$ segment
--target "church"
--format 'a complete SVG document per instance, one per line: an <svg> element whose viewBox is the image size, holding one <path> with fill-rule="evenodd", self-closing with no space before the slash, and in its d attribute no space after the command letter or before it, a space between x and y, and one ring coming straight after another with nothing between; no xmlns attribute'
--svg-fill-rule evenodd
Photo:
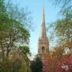
<svg viewBox="0 0 72 72"><path fill-rule="evenodd" d="M42 15L41 28L41 32L38 42L38 54L39 56L42 61L43 65L43 72L48 72L48 66L49 54L49 43L48 38L46 32L45 19L44 4L42 10Z"/></svg>

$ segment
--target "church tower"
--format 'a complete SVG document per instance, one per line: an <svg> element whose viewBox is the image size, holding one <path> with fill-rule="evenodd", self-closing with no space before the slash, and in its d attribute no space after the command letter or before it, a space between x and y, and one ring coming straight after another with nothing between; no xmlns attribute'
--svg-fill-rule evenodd
<svg viewBox="0 0 72 72"><path fill-rule="evenodd" d="M38 42L38 54L42 61L43 65L43 72L48 72L48 61L49 49L49 44L46 32L45 19L45 18L44 5L44 3L42 9L42 14L41 27L41 31L40 36Z"/></svg>
<svg viewBox="0 0 72 72"><path fill-rule="evenodd" d="M41 55L49 54L49 44L46 32L45 19L45 18L44 5L43 6L42 11L42 15L41 28L41 33L39 34L41 34L39 38L38 45L38 54Z"/></svg>

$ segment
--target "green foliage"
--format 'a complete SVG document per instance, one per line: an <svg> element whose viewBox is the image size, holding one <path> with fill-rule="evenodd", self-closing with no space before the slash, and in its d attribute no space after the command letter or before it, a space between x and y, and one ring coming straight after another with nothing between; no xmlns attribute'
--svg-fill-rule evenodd
<svg viewBox="0 0 72 72"><path fill-rule="evenodd" d="M19 49L21 50L24 60L25 63L23 63L20 69L20 71L25 72L23 71L28 72L26 71L31 72L30 65L30 61L28 57L29 54L30 56L30 51L28 46L20 46ZM25 66L25 70L24 68Z"/></svg>
<svg viewBox="0 0 72 72"><path fill-rule="evenodd" d="M54 4L58 6L62 9L60 9L61 16L62 14L62 19L57 20L56 22L51 24L49 28L51 28L55 31L53 31L55 36L57 39L58 40L54 42L57 42L57 44L55 48L54 49L51 54L52 56L49 62L49 72L56 72L55 68L56 70L58 66L57 67L58 63L60 68L60 65L63 61L66 62L62 59L66 57L64 56L69 56L67 55L72 54L72 0L52 0L55 1L56 4ZM53 40L54 40L54 36L52 35ZM58 72L58 70L56 71ZM60 69L61 71L61 68Z"/></svg>
<svg viewBox="0 0 72 72"><path fill-rule="evenodd" d="M26 67L24 64L22 64L20 69L19 72L27 72Z"/></svg>
<svg viewBox="0 0 72 72"><path fill-rule="evenodd" d="M55 37L59 38L58 39L57 42L60 46L62 43L63 47L71 49L70 50L71 52L72 47L71 43L72 45L72 0L53 0L56 4L54 5L60 6L61 10L60 13L62 13L62 16L63 18L56 21L56 22L51 24L50 27L51 28L53 28L55 35ZM54 35L53 37L50 38L54 38ZM58 45L57 44L57 46L58 46Z"/></svg>
<svg viewBox="0 0 72 72"><path fill-rule="evenodd" d="M29 48L27 46L23 47L22 48L21 54L22 53L24 52L24 55L22 56L23 58L24 59L20 61L19 60L19 59L16 61L13 60L15 59L11 60L10 61L10 57L13 56L14 52L14 50L15 52L18 46L17 42L18 43L22 44L20 45L24 44L28 45L29 41L30 33L29 34L29 29L27 27L28 22L27 20L28 16L23 12L22 14L21 10L20 10L16 7L14 5L12 6L9 4L6 5L6 3L4 3L4 0L0 0L0 72L19 72L19 70L21 67L21 65L23 69L24 66L25 68L29 68L29 66L28 66L29 64L29 60L27 54L31 53L29 52ZM26 63L23 67L22 65L22 64L23 60L24 60L27 64ZM27 67L25 67L26 65Z"/></svg>
<svg viewBox="0 0 72 72"><path fill-rule="evenodd" d="M64 44L64 46L70 49L72 49L72 44L71 46L72 40L72 18L70 17L72 13L70 14L65 18L60 20L58 20L55 24L55 29L56 33L59 37L62 43L63 44ZM62 41L63 41L64 42L62 42Z"/></svg>
<svg viewBox="0 0 72 72"><path fill-rule="evenodd" d="M30 51L28 46L21 46L19 47L20 49L23 53L23 54L27 54L25 55L30 54Z"/></svg>
<svg viewBox="0 0 72 72"><path fill-rule="evenodd" d="M57 30L59 34L60 35L64 35L62 36L67 35L67 33L70 34L71 33L72 25L72 21L67 19L68 20L65 19L61 19L63 20L59 20L56 22L56 26L55 30Z"/></svg>
<svg viewBox="0 0 72 72"><path fill-rule="evenodd" d="M43 68L42 62L38 56L32 61L31 66L32 72L42 72L42 68Z"/></svg>
<svg viewBox="0 0 72 72"><path fill-rule="evenodd" d="M20 66L19 72L31 72L31 71L30 67L27 67L29 66L24 64L26 63L22 63L21 68Z"/></svg>
<svg viewBox="0 0 72 72"><path fill-rule="evenodd" d="M55 5L62 7L61 8L61 13L62 11L64 15L65 12L68 12L72 10L72 0L53 0L55 1Z"/></svg>

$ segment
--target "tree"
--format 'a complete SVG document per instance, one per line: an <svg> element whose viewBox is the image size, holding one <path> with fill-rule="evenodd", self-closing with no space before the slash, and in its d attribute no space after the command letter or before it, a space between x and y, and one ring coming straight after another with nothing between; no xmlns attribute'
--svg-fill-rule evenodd
<svg viewBox="0 0 72 72"><path fill-rule="evenodd" d="M49 72L56 72L57 66L57 65L60 61L60 59L61 61L64 56L64 52L65 54L64 48L62 46L58 46L56 47L55 47L51 53L51 57L49 61L48 68Z"/></svg>
<svg viewBox="0 0 72 72"><path fill-rule="evenodd" d="M23 62L20 70L21 71L25 72L24 71L24 67L26 67L27 71L27 72L31 72L31 71L30 67L31 63L28 57L28 54L30 57L30 54L31 56L30 51L28 46L20 46L19 49L20 49L24 59L24 61L26 65L23 64Z"/></svg>
<svg viewBox="0 0 72 72"><path fill-rule="evenodd" d="M55 36L57 39L58 40L54 42L57 42L56 48L54 49L52 53L52 57L49 63L49 70L52 72L64 72L61 68L60 66L66 61L65 56L67 56L71 53L72 55L72 0L53 0L57 3L55 5L59 6L59 4L61 8L60 12L62 15L62 19L58 19L56 22L51 24L50 27L51 29L53 26ZM54 39L54 36L53 37Z"/></svg>
<svg viewBox="0 0 72 72"><path fill-rule="evenodd" d="M13 54L16 50L18 47L19 46L23 44L27 44L28 46L30 34L29 33L29 29L28 29L26 24L28 24L27 19L28 17L26 13L24 11L22 14L21 10L20 10L16 7L14 7L8 4L6 6L6 3L4 3L4 0L0 0L0 72L10 72L12 67L11 65L13 64L12 61L9 60L10 56L11 58L11 52Z"/></svg>
<svg viewBox="0 0 72 72"><path fill-rule="evenodd" d="M42 72L42 68L43 68L42 62L38 56L32 61L31 66L32 72Z"/></svg>
<svg viewBox="0 0 72 72"><path fill-rule="evenodd" d="M69 19L65 19L67 18L60 20L59 19L56 23L56 28L55 26L56 34L60 37L61 43L62 44L63 44L65 48L70 48L68 49L72 50L72 44L71 46L72 42L72 21Z"/></svg>
<svg viewBox="0 0 72 72"><path fill-rule="evenodd" d="M55 1L55 5L56 5L61 7L61 12L64 14L68 12L72 12L72 0L52 0Z"/></svg>
<svg viewBox="0 0 72 72"><path fill-rule="evenodd" d="M19 11L18 12L16 11L15 17L12 17L13 14L12 14L13 12L7 12L11 10L9 8L8 11L6 10L6 11L2 12L2 14L0 15L0 48L1 48L4 57L4 51L6 51L6 56L8 58L9 53L15 47L15 48L17 47L17 44L16 43L28 43L29 40L29 37L30 37L29 30L26 28L26 26L24 26L24 23L21 23L19 19L21 19L23 17L19 18L19 16L22 16L22 14ZM19 13L19 16L16 16L16 15L18 15L17 13ZM3 1L3 0L2 0ZM3 5L4 5L4 4ZM4 6L5 7L5 6ZM3 9L3 8L2 9ZM6 8L7 9L7 8ZM12 9L13 10L13 9Z"/></svg>

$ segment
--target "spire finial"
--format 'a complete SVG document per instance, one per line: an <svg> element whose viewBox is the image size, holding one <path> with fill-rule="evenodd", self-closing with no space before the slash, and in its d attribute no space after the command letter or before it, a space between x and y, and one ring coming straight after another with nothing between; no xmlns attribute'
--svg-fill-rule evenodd
<svg viewBox="0 0 72 72"><path fill-rule="evenodd" d="M44 9L44 0L42 0L43 7Z"/></svg>
<svg viewBox="0 0 72 72"><path fill-rule="evenodd" d="M44 0L42 0L42 22L45 22L45 17L44 6Z"/></svg>
<svg viewBox="0 0 72 72"><path fill-rule="evenodd" d="M45 22L45 17L44 6L44 0L42 0L42 22L41 20L42 30L41 35L43 38L43 35L46 35L46 31Z"/></svg>
<svg viewBox="0 0 72 72"><path fill-rule="evenodd" d="M44 0L42 0L42 7L44 13Z"/></svg>

